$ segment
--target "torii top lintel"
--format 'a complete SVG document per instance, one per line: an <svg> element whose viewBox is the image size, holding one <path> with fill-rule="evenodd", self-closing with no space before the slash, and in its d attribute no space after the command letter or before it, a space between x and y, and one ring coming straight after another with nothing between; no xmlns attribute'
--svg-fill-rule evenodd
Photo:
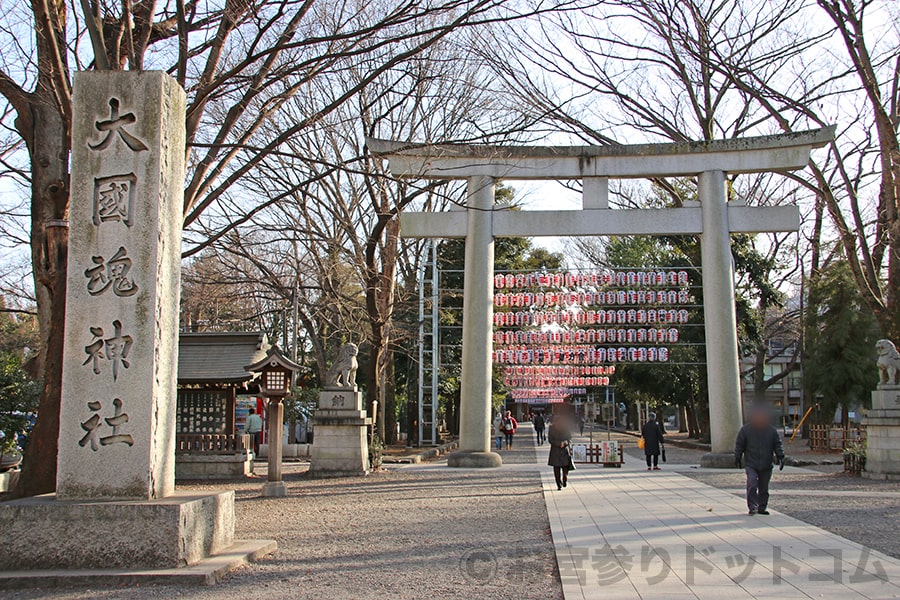
<svg viewBox="0 0 900 600"><path fill-rule="evenodd" d="M367 146L372 153L388 160L394 176L429 179L463 179L476 176L486 176L501 179L582 179L588 177L643 178L696 175L705 171L723 171L731 174L795 170L807 166L811 149L825 146L834 139L835 127L775 135L702 142L593 146L488 146L455 144L423 145L371 138L367 138Z"/></svg>

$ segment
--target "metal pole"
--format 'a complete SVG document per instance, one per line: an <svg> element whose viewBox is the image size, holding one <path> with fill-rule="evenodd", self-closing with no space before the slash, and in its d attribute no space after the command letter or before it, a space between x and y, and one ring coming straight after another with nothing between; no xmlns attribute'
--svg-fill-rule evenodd
<svg viewBox="0 0 900 600"><path fill-rule="evenodd" d="M432 429L431 438L434 445L438 445L438 431L437 416L439 403L437 379L440 367L440 335L439 306L440 274L438 269L437 242L432 242L431 249L432 300L431 307L432 329L432 354L431 406L432 422Z"/></svg>
<svg viewBox="0 0 900 600"><path fill-rule="evenodd" d="M418 330L418 382L417 405L417 436L416 443L417 447L421 447L421 443L423 432L423 426L422 422L423 414L424 388L424 359L425 361L424 342L425 296L424 288L425 272L427 265L427 258L421 264L418 275L419 301L418 321L419 325Z"/></svg>

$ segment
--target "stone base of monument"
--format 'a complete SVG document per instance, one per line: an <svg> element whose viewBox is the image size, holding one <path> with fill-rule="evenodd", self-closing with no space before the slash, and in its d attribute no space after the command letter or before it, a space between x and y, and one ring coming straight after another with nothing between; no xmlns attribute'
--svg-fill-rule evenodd
<svg viewBox="0 0 900 600"><path fill-rule="evenodd" d="M252 453L244 451L232 454L176 453L175 470L175 480L210 480L237 479L253 475L253 464Z"/></svg>
<svg viewBox="0 0 900 600"><path fill-rule="evenodd" d="M286 459L296 459L310 456L311 448L311 444L307 443L301 443L291 444L287 443L282 445L282 456ZM268 458L268 444L260 444L258 458Z"/></svg>
<svg viewBox="0 0 900 600"><path fill-rule="evenodd" d="M863 422L866 426L866 437L867 442L865 470L861 473L864 478L884 480L900 480L900 386L881 384L872 394L872 409L868 411Z"/></svg>
<svg viewBox="0 0 900 600"><path fill-rule="evenodd" d="M499 454L491 452L467 451L462 450L453 453L448 456L448 466L456 468L494 468L502 466L502 458Z"/></svg>
<svg viewBox="0 0 900 600"><path fill-rule="evenodd" d="M264 497L287 497L287 487L283 481L269 481L264 484L261 490L261 495Z"/></svg>
<svg viewBox="0 0 900 600"><path fill-rule="evenodd" d="M373 423L363 408L362 392L347 389L327 390L320 392L319 406L314 419L315 440L312 445L309 478L323 478L367 475L370 470L368 446L368 427Z"/></svg>
<svg viewBox="0 0 900 600"><path fill-rule="evenodd" d="M0 588L10 588L19 585L48 585L78 582L94 584L104 581L176 582L213 583L229 569L274 551L277 546L270 540L234 541L234 491L213 494L179 492L163 499L150 501L124 500L57 500L53 494L0 503L0 529L3 533L4 550L0 555Z"/></svg>
<svg viewBox="0 0 900 600"><path fill-rule="evenodd" d="M52 569L42 570L0 571L0 590L20 590L30 588L46 588L80 586L88 587L123 588L133 586L160 585L213 585L220 581L227 573L243 565L259 560L277 550L277 543L273 540L238 540L231 546L219 553L206 558L191 566L168 569L115 569L69 570Z"/></svg>
<svg viewBox="0 0 900 600"><path fill-rule="evenodd" d="M732 453L706 453L701 456L700 461L700 466L704 468L731 469L736 469L734 454Z"/></svg>

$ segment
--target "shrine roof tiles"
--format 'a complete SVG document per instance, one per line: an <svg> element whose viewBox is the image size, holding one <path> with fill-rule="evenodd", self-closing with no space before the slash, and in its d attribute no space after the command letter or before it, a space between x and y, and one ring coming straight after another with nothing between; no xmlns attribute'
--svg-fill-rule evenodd
<svg viewBox="0 0 900 600"><path fill-rule="evenodd" d="M265 334L260 332L210 332L206 333L181 333L179 339L178 382L184 384L239 383L252 379L255 375L246 371L245 367L263 359L271 346Z"/></svg>

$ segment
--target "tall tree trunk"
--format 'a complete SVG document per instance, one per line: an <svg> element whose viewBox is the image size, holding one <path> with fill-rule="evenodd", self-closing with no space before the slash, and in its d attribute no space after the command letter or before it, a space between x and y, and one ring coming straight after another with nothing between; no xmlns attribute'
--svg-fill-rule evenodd
<svg viewBox="0 0 900 600"><path fill-rule="evenodd" d="M888 283L886 295L886 300L888 317L883 325L884 335L892 340L900 340L900 220L891 227L897 231L892 232L889 241L888 272Z"/></svg>
<svg viewBox="0 0 900 600"><path fill-rule="evenodd" d="M23 475L17 493L30 496L55 491L60 409L67 261L67 231L64 222L67 217L69 186L68 160L70 145L67 123L49 98L37 92L31 105L31 120L17 118L17 127L28 143L32 167L31 248L41 341L41 351L35 371L41 374L43 384L36 423L30 436L23 463Z"/></svg>
<svg viewBox="0 0 900 600"><path fill-rule="evenodd" d="M699 410L695 411L695 416L697 423L697 436L701 441L708 442L710 441L710 420L708 407L708 403L704 410Z"/></svg>
<svg viewBox="0 0 900 600"><path fill-rule="evenodd" d="M691 402L685 405L685 414L689 437L694 438L699 437L697 430L695 418L695 408L693 402Z"/></svg>
<svg viewBox="0 0 900 600"><path fill-rule="evenodd" d="M366 307L372 333L370 362L367 372L367 403L371 410L375 401L379 401L376 430L382 441L386 441L386 409L383 395L382 382L389 360L390 324L394 301L394 282L396 274L399 238L399 220L385 209L386 200L377 223L367 240L365 254L367 279L366 284ZM383 245L379 246L379 240L384 237Z"/></svg>
<svg viewBox="0 0 900 600"><path fill-rule="evenodd" d="M385 355L386 361L386 367L384 373L384 394L383 401L384 403L385 417L386 443L393 444L400 442L396 434L397 413L396 406L396 393L394 377L394 361L393 352L389 351Z"/></svg>
<svg viewBox="0 0 900 600"><path fill-rule="evenodd" d="M765 391L767 390L765 368L767 355L767 347L765 342L762 341L756 345L755 352L755 357L753 377L753 399L754 403L761 403L765 401L766 397Z"/></svg>
<svg viewBox="0 0 900 600"><path fill-rule="evenodd" d="M376 426L376 434L384 440L383 431L383 424L380 420L377 414L372 413L376 408L379 412L381 408L375 403L379 402L381 382L381 358L383 350L383 327L374 320L370 320L371 334L371 342L370 355L366 370L366 404L370 412L371 416L375 418Z"/></svg>

